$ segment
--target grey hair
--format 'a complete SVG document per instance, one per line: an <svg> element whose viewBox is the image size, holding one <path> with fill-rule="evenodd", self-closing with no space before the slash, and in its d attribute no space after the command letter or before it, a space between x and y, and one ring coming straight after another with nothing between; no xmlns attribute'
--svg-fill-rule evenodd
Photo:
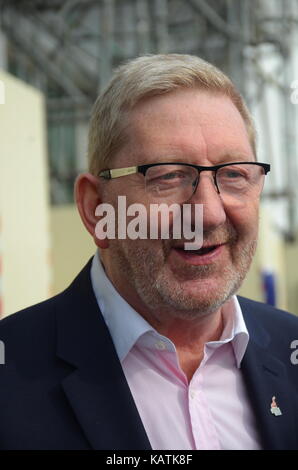
<svg viewBox="0 0 298 470"><path fill-rule="evenodd" d="M97 176L101 170L107 167L108 163L125 142L126 138L125 130L127 126L129 113L139 101L148 97L168 93L183 88L195 88L225 95L229 97L239 111L244 121L253 151L256 156L256 135L253 122L245 102L233 83L223 72L213 65L198 57L190 55L174 54L161 54L157 55L148 55L136 58L117 68L108 85L98 97L93 107L90 121L88 145L89 172Z"/></svg>

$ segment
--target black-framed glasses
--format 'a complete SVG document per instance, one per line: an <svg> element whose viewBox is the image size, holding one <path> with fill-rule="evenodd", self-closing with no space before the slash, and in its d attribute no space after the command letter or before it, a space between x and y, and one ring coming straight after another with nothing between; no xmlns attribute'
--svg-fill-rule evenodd
<svg viewBox="0 0 298 470"><path fill-rule="evenodd" d="M140 173L144 175L145 183L145 189L152 199L161 201L183 203L189 200L195 192L199 183L201 173L205 171L212 172L213 180L217 192L223 196L231 196L239 199L254 195L259 196L263 188L265 176L270 170L270 165L265 163L255 162L237 162L225 163L213 166L202 166L193 164L178 162L167 163L162 162L160 163L155 163L116 169L108 169L100 172L98 176L108 179L112 179L133 174Z"/></svg>

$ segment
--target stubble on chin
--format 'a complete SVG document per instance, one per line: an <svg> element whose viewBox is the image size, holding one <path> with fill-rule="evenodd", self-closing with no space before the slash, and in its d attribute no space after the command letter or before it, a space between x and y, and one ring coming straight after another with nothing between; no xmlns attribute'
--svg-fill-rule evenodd
<svg viewBox="0 0 298 470"><path fill-rule="evenodd" d="M256 249L257 241L254 240L239 249L236 237L231 237L229 248L229 262L224 264L220 271L217 264L198 266L188 265L179 270L179 276L172 272L167 261L171 248L169 241L162 241L162 244L150 245L146 247L137 241L120 246L114 246L113 255L120 276L124 276L130 286L138 295L142 302L149 311L160 311L167 312L177 318L188 319L204 316L217 310L239 289L248 271ZM210 289L206 288L208 279L212 280Z"/></svg>

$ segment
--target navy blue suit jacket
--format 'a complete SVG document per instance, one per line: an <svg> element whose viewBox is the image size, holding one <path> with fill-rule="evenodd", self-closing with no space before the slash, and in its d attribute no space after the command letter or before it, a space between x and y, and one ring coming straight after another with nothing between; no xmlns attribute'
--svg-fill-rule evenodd
<svg viewBox="0 0 298 470"><path fill-rule="evenodd" d="M131 450L150 449L150 444L121 367L109 332L101 315L92 289L90 275L91 259L70 286L62 293L46 301L3 319L0 323L0 338L5 344L5 364L0 366L0 449L82 449ZM298 365L293 365L290 360L291 352L290 345L293 340L298 339L298 318L263 304L239 297L244 316L251 338L242 363L242 371L264 449L298 449ZM270 411L270 405L274 395L282 412L282 416L274 416Z"/></svg>

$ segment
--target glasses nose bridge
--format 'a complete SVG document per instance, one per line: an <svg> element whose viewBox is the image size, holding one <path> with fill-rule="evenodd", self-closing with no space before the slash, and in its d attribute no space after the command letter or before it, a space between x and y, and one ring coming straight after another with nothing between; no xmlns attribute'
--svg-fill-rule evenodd
<svg viewBox="0 0 298 470"><path fill-rule="evenodd" d="M196 192L200 181L201 173L204 172L210 172L212 177L215 188L218 194L220 194L219 188L218 187L216 178L217 170L217 169L204 168L202 167L196 166L198 167L195 167L197 171L197 177L195 181L195 185L193 187L193 195Z"/></svg>

